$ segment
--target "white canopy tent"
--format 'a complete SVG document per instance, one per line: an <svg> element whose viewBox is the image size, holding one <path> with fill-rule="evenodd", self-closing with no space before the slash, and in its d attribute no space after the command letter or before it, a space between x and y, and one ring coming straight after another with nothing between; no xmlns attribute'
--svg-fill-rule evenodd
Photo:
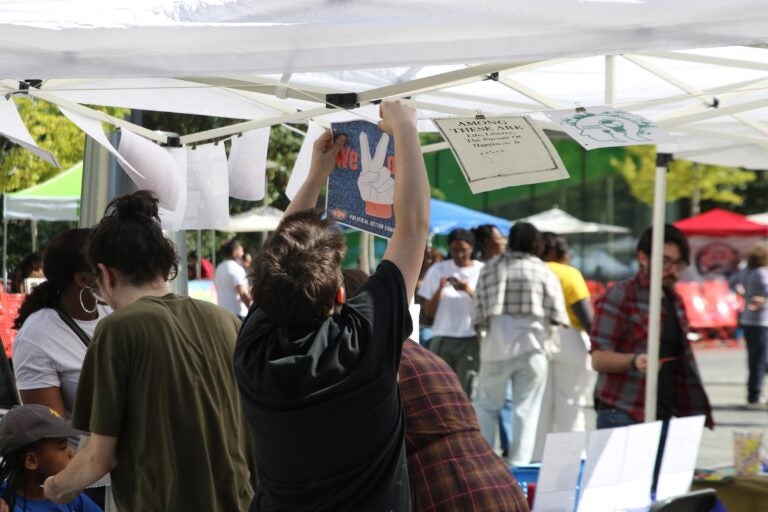
<svg viewBox="0 0 768 512"><path fill-rule="evenodd" d="M583 221L556 207L549 210L520 219L514 222L525 221L531 223L540 231L545 232L552 232L560 235L590 233L629 233L630 229L620 226Z"/></svg>
<svg viewBox="0 0 768 512"><path fill-rule="evenodd" d="M264 232L275 231L282 217L284 212L276 208L269 206L260 206L239 214L231 215L229 224L223 231L239 233L250 232Z"/></svg>
<svg viewBox="0 0 768 512"><path fill-rule="evenodd" d="M254 128L315 118L322 123L341 116L377 117L372 103L385 98L407 98L424 119L447 115L531 113L577 106L611 105L654 119L673 134L673 142L660 149L690 160L765 169L768 158L768 11L763 0L643 0L544 0L537 2L495 0L479 3L450 0L421 2L354 0L328 3L231 0L120 0L96 3L79 0L7 0L0 3L1 94L27 94L165 143L166 137L94 111L83 105L109 105L247 119L244 123L199 134L182 134L182 144L229 137ZM659 323L650 323L648 397L655 397ZM654 226L664 222L665 173L658 169ZM651 318L660 317L660 273L652 275ZM656 236L651 268L661 269L661 240ZM646 416L655 417L655 399L646 398ZM361 109L341 113L341 108L360 104Z"/></svg>
<svg viewBox="0 0 768 512"><path fill-rule="evenodd" d="M413 4L401 0L382 5L366 0L344 2L343 6L302 2L230 0L117 0L95 4L81 0L0 1L0 54L3 58L2 93L17 93L27 85L18 82L30 77L38 79L26 93L94 117L106 118L81 105L106 105L247 119L247 123L202 134L183 134L182 143L225 137L253 128L323 116L322 122L349 116L376 117L376 107L363 108L351 114L332 107L345 102L325 94L358 93L348 101L365 106L382 98L409 97L423 119L481 111L492 114L533 113L549 109L610 104L655 119L674 134L674 143L663 149L683 158L763 169L768 156L768 48L758 46L767 41L768 13L762 0L737 0L733 2L680 0L616 1L546 0L534 3L494 0L478 6L454 0ZM166 140L119 120L111 121L153 139Z"/></svg>
<svg viewBox="0 0 768 512"><path fill-rule="evenodd" d="M761 224L765 224L768 225L768 212L765 212L765 213L750 215L748 217L750 220Z"/></svg>

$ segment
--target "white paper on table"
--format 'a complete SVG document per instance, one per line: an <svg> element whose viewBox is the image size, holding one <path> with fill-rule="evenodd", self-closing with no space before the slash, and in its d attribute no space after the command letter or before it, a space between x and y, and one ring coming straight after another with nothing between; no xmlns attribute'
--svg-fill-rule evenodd
<svg viewBox="0 0 768 512"><path fill-rule="evenodd" d="M111 143L106 136L102 128L101 121L96 120L76 113L59 106L59 110L69 119L96 142L102 146L114 156L123 168L133 180L134 176L129 175L134 174L140 178L145 177L129 163L125 159Z"/></svg>
<svg viewBox="0 0 768 512"><path fill-rule="evenodd" d="M703 415L680 418L673 418L670 422L657 486L656 499L661 500L688 492L692 480L704 427L705 419Z"/></svg>
<svg viewBox="0 0 768 512"><path fill-rule="evenodd" d="M229 225L229 190L226 154L223 144L209 144L200 146L195 149L187 148L187 201L184 218L182 223L181 229L223 229Z"/></svg>
<svg viewBox="0 0 768 512"><path fill-rule="evenodd" d="M434 119L434 122L448 143L462 170L471 190L475 194L512 186L546 182L568 178L568 173L557 152L543 131L528 116L511 116L506 117Z"/></svg>
<svg viewBox="0 0 768 512"><path fill-rule="evenodd" d="M183 147L170 147L163 148L175 163L179 178L183 186L179 192L178 199L175 208L169 209L159 206L159 213L163 229L171 231L176 231L181 229L183 219L185 214L187 201L187 150Z"/></svg>
<svg viewBox="0 0 768 512"><path fill-rule="evenodd" d="M178 205L179 198L186 186L176 161L166 149L147 139L127 130L122 130L118 149L119 153L135 169L141 173L141 177L128 172L129 176L139 189L152 191L159 200L159 205L165 209L175 211Z"/></svg>
<svg viewBox="0 0 768 512"><path fill-rule="evenodd" d="M325 131L320 125L313 121L309 121L307 131L302 145L298 154L285 191L287 197L292 200L308 176L311 160L314 141Z"/></svg>
<svg viewBox="0 0 768 512"><path fill-rule="evenodd" d="M653 481L653 473L661 434L662 422L656 421L628 426L626 445L622 461L623 462L616 508L622 510L641 509L652 506L651 489Z"/></svg>
<svg viewBox="0 0 768 512"><path fill-rule="evenodd" d="M39 147L29 133L24 123L19 114L16 106L12 98L6 98L0 97L0 133L14 143L30 151L39 157L57 167L61 167L55 156L50 152Z"/></svg>
<svg viewBox="0 0 768 512"><path fill-rule="evenodd" d="M266 182L267 153L270 134L270 127L265 127L247 132L232 139L228 163L229 189L229 195L235 198L252 201L264 199Z"/></svg>
<svg viewBox="0 0 768 512"><path fill-rule="evenodd" d="M574 507L582 457L585 448L587 436L587 432L569 432L565 433L551 433L547 434L537 486L533 512L572 512Z"/></svg>
<svg viewBox="0 0 768 512"><path fill-rule="evenodd" d="M412 320L413 330L409 337L417 343L420 343L419 332L419 321L421 305L415 303L409 304L409 312Z"/></svg>
<svg viewBox="0 0 768 512"><path fill-rule="evenodd" d="M543 112L547 117L583 147L588 150L600 148L636 145L654 144L670 141L669 135L652 121L642 116L606 106L601 107L591 107L578 112L574 110L560 110Z"/></svg>
<svg viewBox="0 0 768 512"><path fill-rule="evenodd" d="M581 483L578 512L614 512L622 471L622 463L628 432L627 427L608 429L596 430L588 433L586 453L586 461Z"/></svg>

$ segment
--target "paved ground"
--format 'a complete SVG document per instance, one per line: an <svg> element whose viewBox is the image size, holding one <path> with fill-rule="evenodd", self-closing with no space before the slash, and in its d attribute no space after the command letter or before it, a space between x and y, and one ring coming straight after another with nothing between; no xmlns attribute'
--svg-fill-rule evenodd
<svg viewBox="0 0 768 512"><path fill-rule="evenodd" d="M737 349L709 349L696 351L696 356L707 393L713 406L713 414L716 425L713 431L705 429L700 448L697 467L710 467L732 464L732 433L736 431L753 431L764 432L766 436L766 447L768 447L768 409L761 411L748 410L743 406L746 402L746 354L743 348ZM594 428L594 411L588 406L587 411L587 428ZM764 395L768 398L768 389L764 388Z"/></svg>

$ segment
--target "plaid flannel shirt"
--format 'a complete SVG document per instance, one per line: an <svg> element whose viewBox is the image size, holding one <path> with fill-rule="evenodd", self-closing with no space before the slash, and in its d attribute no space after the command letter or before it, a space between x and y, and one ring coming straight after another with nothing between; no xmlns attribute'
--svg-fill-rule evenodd
<svg viewBox="0 0 768 512"><path fill-rule="evenodd" d="M473 325L487 326L490 318L504 314L515 316L534 316L553 323L569 326L570 322L566 311L563 291L559 279L543 261L532 255L520 252L508 251L486 264L481 271L474 296L472 316Z"/></svg>
<svg viewBox="0 0 768 512"><path fill-rule="evenodd" d="M647 275L641 270L635 277L615 284L596 302L594 318L590 335L593 350L604 350L625 353L646 353L649 316L650 283ZM701 381L691 346L687 338L689 328L682 300L676 292L671 291L667 294L674 302L677 317L683 336L683 359L665 363L676 365L675 382L675 414L680 417L702 414L706 415L706 424L710 429L714 426L709 402ZM644 421L645 374L635 370L622 373L599 373L595 390L596 396L605 406L625 411L639 421Z"/></svg>
<svg viewBox="0 0 768 512"><path fill-rule="evenodd" d="M516 480L502 459L496 455L481 434L473 407L463 390L455 373L442 359L412 341L406 341L403 346L399 375L399 382L405 413L405 438L412 507L415 512L460 511L509 512L528 511L529 507Z"/></svg>

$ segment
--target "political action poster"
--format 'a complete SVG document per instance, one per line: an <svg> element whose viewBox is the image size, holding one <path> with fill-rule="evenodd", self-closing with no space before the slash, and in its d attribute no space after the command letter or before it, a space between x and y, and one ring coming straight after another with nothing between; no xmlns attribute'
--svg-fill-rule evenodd
<svg viewBox="0 0 768 512"><path fill-rule="evenodd" d="M393 233L395 221L393 208L395 171L394 166L394 145L391 137L380 130L378 126L367 121L352 121L341 123L332 123L331 127L334 139L341 135L346 135L347 141L344 147L340 150L335 167L328 179L326 208L329 215L339 223L389 239Z"/></svg>
<svg viewBox="0 0 768 512"><path fill-rule="evenodd" d="M525 116L491 117L478 116L469 118L434 119L435 123L450 146L463 172L471 190L475 194L512 186L544 182L568 178L568 173L554 147L541 129Z"/></svg>

